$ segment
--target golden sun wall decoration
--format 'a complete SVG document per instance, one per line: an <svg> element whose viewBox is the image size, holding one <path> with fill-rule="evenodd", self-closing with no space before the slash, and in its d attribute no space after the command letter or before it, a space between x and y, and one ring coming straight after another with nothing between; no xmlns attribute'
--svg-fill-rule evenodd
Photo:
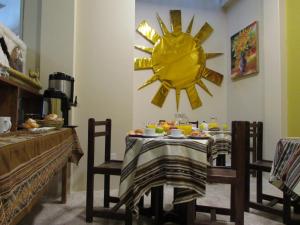
<svg viewBox="0 0 300 225"><path fill-rule="evenodd" d="M172 29L171 33L157 13L157 18L163 34L161 37L146 21L142 21L138 26L137 31L155 46L151 48L143 46L135 45L136 48L149 54L151 54L152 58L135 58L134 66L135 70L148 69L152 69L154 73L151 78L146 81L139 89L139 90L158 80L162 84L152 100L152 104L162 107L165 100L171 88L175 89L176 93L176 97L177 111L179 107L181 89L185 89L189 99L192 109L196 109L202 105L201 99L198 95L196 88L196 84L198 85L211 96L213 96L205 84L202 80L203 78L219 86L221 85L223 79L223 75L206 67L206 60L218 56L223 53L205 53L201 45L211 34L213 31L212 27L206 22L194 37L191 34L194 18L191 19L186 32L182 32L181 17L181 10L170 10L171 24Z"/></svg>

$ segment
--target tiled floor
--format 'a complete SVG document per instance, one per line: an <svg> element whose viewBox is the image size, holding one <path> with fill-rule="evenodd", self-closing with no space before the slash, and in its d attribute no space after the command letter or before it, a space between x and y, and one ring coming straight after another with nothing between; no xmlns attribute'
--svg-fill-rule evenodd
<svg viewBox="0 0 300 225"><path fill-rule="evenodd" d="M19 225L80 225L87 224L85 221L85 192L77 192L71 194L68 199L68 201L65 205L52 202L49 199L41 201L32 211L29 215L24 218ZM209 185L207 188L207 194L205 198L198 199L199 203L221 206L227 206L229 203L229 185ZM280 217L276 217L272 215L253 210L249 213L245 213L245 225L282 225ZM97 225L103 224L108 225L120 225L125 223L118 221L95 218L92 224ZM171 188L167 187L167 191L165 191L165 208L171 208L172 190ZM138 221L134 219L134 224L141 225L148 225L152 224L150 219L140 217ZM265 182L265 186L269 193L275 193L280 195L280 192L272 186ZM209 220L209 215L205 214L197 213L197 218L200 220ZM217 220L229 221L229 217L223 216L217 216ZM254 180L252 180L252 190L255 190ZM100 202L100 197L96 198L94 203ZM103 193L99 192L94 196L99 196ZM146 204L149 198L146 198ZM254 192L252 196L253 198L255 193Z"/></svg>

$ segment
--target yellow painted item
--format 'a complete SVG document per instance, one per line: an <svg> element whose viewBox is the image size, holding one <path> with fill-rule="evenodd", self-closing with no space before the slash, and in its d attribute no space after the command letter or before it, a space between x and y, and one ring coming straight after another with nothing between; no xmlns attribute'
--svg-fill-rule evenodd
<svg viewBox="0 0 300 225"><path fill-rule="evenodd" d="M299 27L300 19L300 1L294 1L286 1L286 13L287 17L286 22L287 30L286 28L287 36L287 74L287 81L288 115L288 136L296 137L300 137L300 103L299 105L300 97L300 78L299 74L300 68L299 60L300 56L300 46L299 42L300 38L300 31Z"/></svg>
<svg viewBox="0 0 300 225"><path fill-rule="evenodd" d="M197 92L196 85L205 90L208 94L212 96L204 82L201 79L203 78L217 85L221 85L224 76L217 72L206 68L206 60L220 55L222 53L205 53L205 52L201 45L211 34L213 31L212 27L206 22L194 37L191 34L194 17L192 19L189 24L186 32L182 32L181 15L181 10L170 10L172 32L171 33L158 15L157 16L158 21L162 30L163 36L161 36L145 21L141 22L137 29L138 32L154 45L154 47L150 48L142 46L135 46L136 48L149 54L151 54L151 58L136 58L134 65L135 70L148 69L152 69L154 73L139 89L139 90L158 80L163 83L152 100L152 103L157 106L162 107L167 96L171 88L176 90L176 94L177 112L179 108L180 96L181 90L185 89L189 99L192 109L196 109L202 105L201 100Z"/></svg>

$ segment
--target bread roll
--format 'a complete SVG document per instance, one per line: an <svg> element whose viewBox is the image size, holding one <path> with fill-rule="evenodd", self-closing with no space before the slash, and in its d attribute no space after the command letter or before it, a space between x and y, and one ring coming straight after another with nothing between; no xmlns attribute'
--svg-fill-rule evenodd
<svg viewBox="0 0 300 225"><path fill-rule="evenodd" d="M137 134L143 134L144 132L144 130L142 129L137 129L133 131Z"/></svg>
<svg viewBox="0 0 300 225"><path fill-rule="evenodd" d="M35 128L39 128L39 124L37 124L36 120L30 118L28 119L27 119L25 123L23 125L24 128L28 129Z"/></svg>
<svg viewBox="0 0 300 225"><path fill-rule="evenodd" d="M25 123L29 123L28 124L32 123L36 123L36 120L29 118L28 118Z"/></svg>
<svg viewBox="0 0 300 225"><path fill-rule="evenodd" d="M59 117L58 116L57 114L50 114L46 116L45 119L46 120L55 120Z"/></svg>
<svg viewBox="0 0 300 225"><path fill-rule="evenodd" d="M39 128L39 124L36 123L32 123L30 124L31 128Z"/></svg>

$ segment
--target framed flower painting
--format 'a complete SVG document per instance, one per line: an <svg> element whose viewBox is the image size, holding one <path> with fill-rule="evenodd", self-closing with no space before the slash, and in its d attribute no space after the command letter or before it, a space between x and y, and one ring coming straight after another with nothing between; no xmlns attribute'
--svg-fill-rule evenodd
<svg viewBox="0 0 300 225"><path fill-rule="evenodd" d="M236 78L241 78L245 76L258 73L258 22L256 21L254 22L238 32L231 37L231 78L235 79Z"/></svg>

